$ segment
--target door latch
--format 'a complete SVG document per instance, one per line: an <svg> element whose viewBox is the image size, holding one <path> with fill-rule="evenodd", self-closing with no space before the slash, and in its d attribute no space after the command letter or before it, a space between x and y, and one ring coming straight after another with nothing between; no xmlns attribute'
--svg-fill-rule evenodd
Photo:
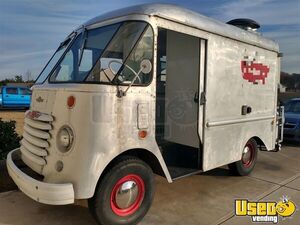
<svg viewBox="0 0 300 225"><path fill-rule="evenodd" d="M241 110L241 114L243 115L250 114L252 112L252 108L251 107L247 105L243 105Z"/></svg>
<svg viewBox="0 0 300 225"><path fill-rule="evenodd" d="M199 99L199 94L197 91L194 96L194 102L196 103L200 103L200 105L204 105L206 102L206 97L204 92L201 92L200 97L200 102Z"/></svg>
<svg viewBox="0 0 300 225"><path fill-rule="evenodd" d="M206 102L206 97L205 92L201 92L200 99L200 105L204 105Z"/></svg>

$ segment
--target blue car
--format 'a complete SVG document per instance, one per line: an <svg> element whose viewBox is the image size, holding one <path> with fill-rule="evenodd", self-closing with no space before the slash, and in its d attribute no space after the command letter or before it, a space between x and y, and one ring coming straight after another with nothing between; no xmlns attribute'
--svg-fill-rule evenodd
<svg viewBox="0 0 300 225"><path fill-rule="evenodd" d="M285 106L285 115L284 134L284 141L291 142L296 142L300 143L300 98L294 98L285 103L284 108Z"/></svg>
<svg viewBox="0 0 300 225"><path fill-rule="evenodd" d="M25 87L16 87L6 86L1 88L0 99L0 107L3 108L28 108L30 107L31 97L31 91L29 88Z"/></svg>

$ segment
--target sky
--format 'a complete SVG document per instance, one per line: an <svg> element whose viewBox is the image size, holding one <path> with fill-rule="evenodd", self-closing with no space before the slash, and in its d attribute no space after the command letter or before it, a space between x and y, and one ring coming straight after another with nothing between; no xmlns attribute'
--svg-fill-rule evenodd
<svg viewBox="0 0 300 225"><path fill-rule="evenodd" d="M29 74L31 79L35 79L45 65L60 43L70 32L89 19L109 11L133 5L156 2L176 4L193 10L210 17L226 22L232 19L239 18L250 18L259 22L262 27L259 31L266 37L271 38L280 44L280 51L284 53L282 60L282 71L290 73L300 73L300 0L187 0L183 1L177 0L163 0L159 1L143 0L111 0L107 1L99 0L0 0L0 80L13 77L20 74L28 74L23 77L27 79Z"/></svg>

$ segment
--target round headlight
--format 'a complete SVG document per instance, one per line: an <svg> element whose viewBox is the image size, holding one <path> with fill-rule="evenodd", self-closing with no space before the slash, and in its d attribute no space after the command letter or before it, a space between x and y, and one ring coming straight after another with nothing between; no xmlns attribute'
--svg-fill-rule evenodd
<svg viewBox="0 0 300 225"><path fill-rule="evenodd" d="M57 137L57 146L60 152L65 153L71 149L74 137L73 132L71 128L67 126L63 126L59 131Z"/></svg>

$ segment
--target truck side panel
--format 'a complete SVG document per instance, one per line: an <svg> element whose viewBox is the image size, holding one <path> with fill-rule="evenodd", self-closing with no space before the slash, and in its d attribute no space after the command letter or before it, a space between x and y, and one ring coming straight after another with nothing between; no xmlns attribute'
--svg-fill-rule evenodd
<svg viewBox="0 0 300 225"><path fill-rule="evenodd" d="M240 160L243 148L248 140L252 137L257 137L261 139L268 150L274 149L276 132L274 120L276 115L276 103L278 75L278 64L277 53L219 36L213 35L208 39L207 60L206 97L204 131L204 142L203 165L204 171Z"/></svg>

